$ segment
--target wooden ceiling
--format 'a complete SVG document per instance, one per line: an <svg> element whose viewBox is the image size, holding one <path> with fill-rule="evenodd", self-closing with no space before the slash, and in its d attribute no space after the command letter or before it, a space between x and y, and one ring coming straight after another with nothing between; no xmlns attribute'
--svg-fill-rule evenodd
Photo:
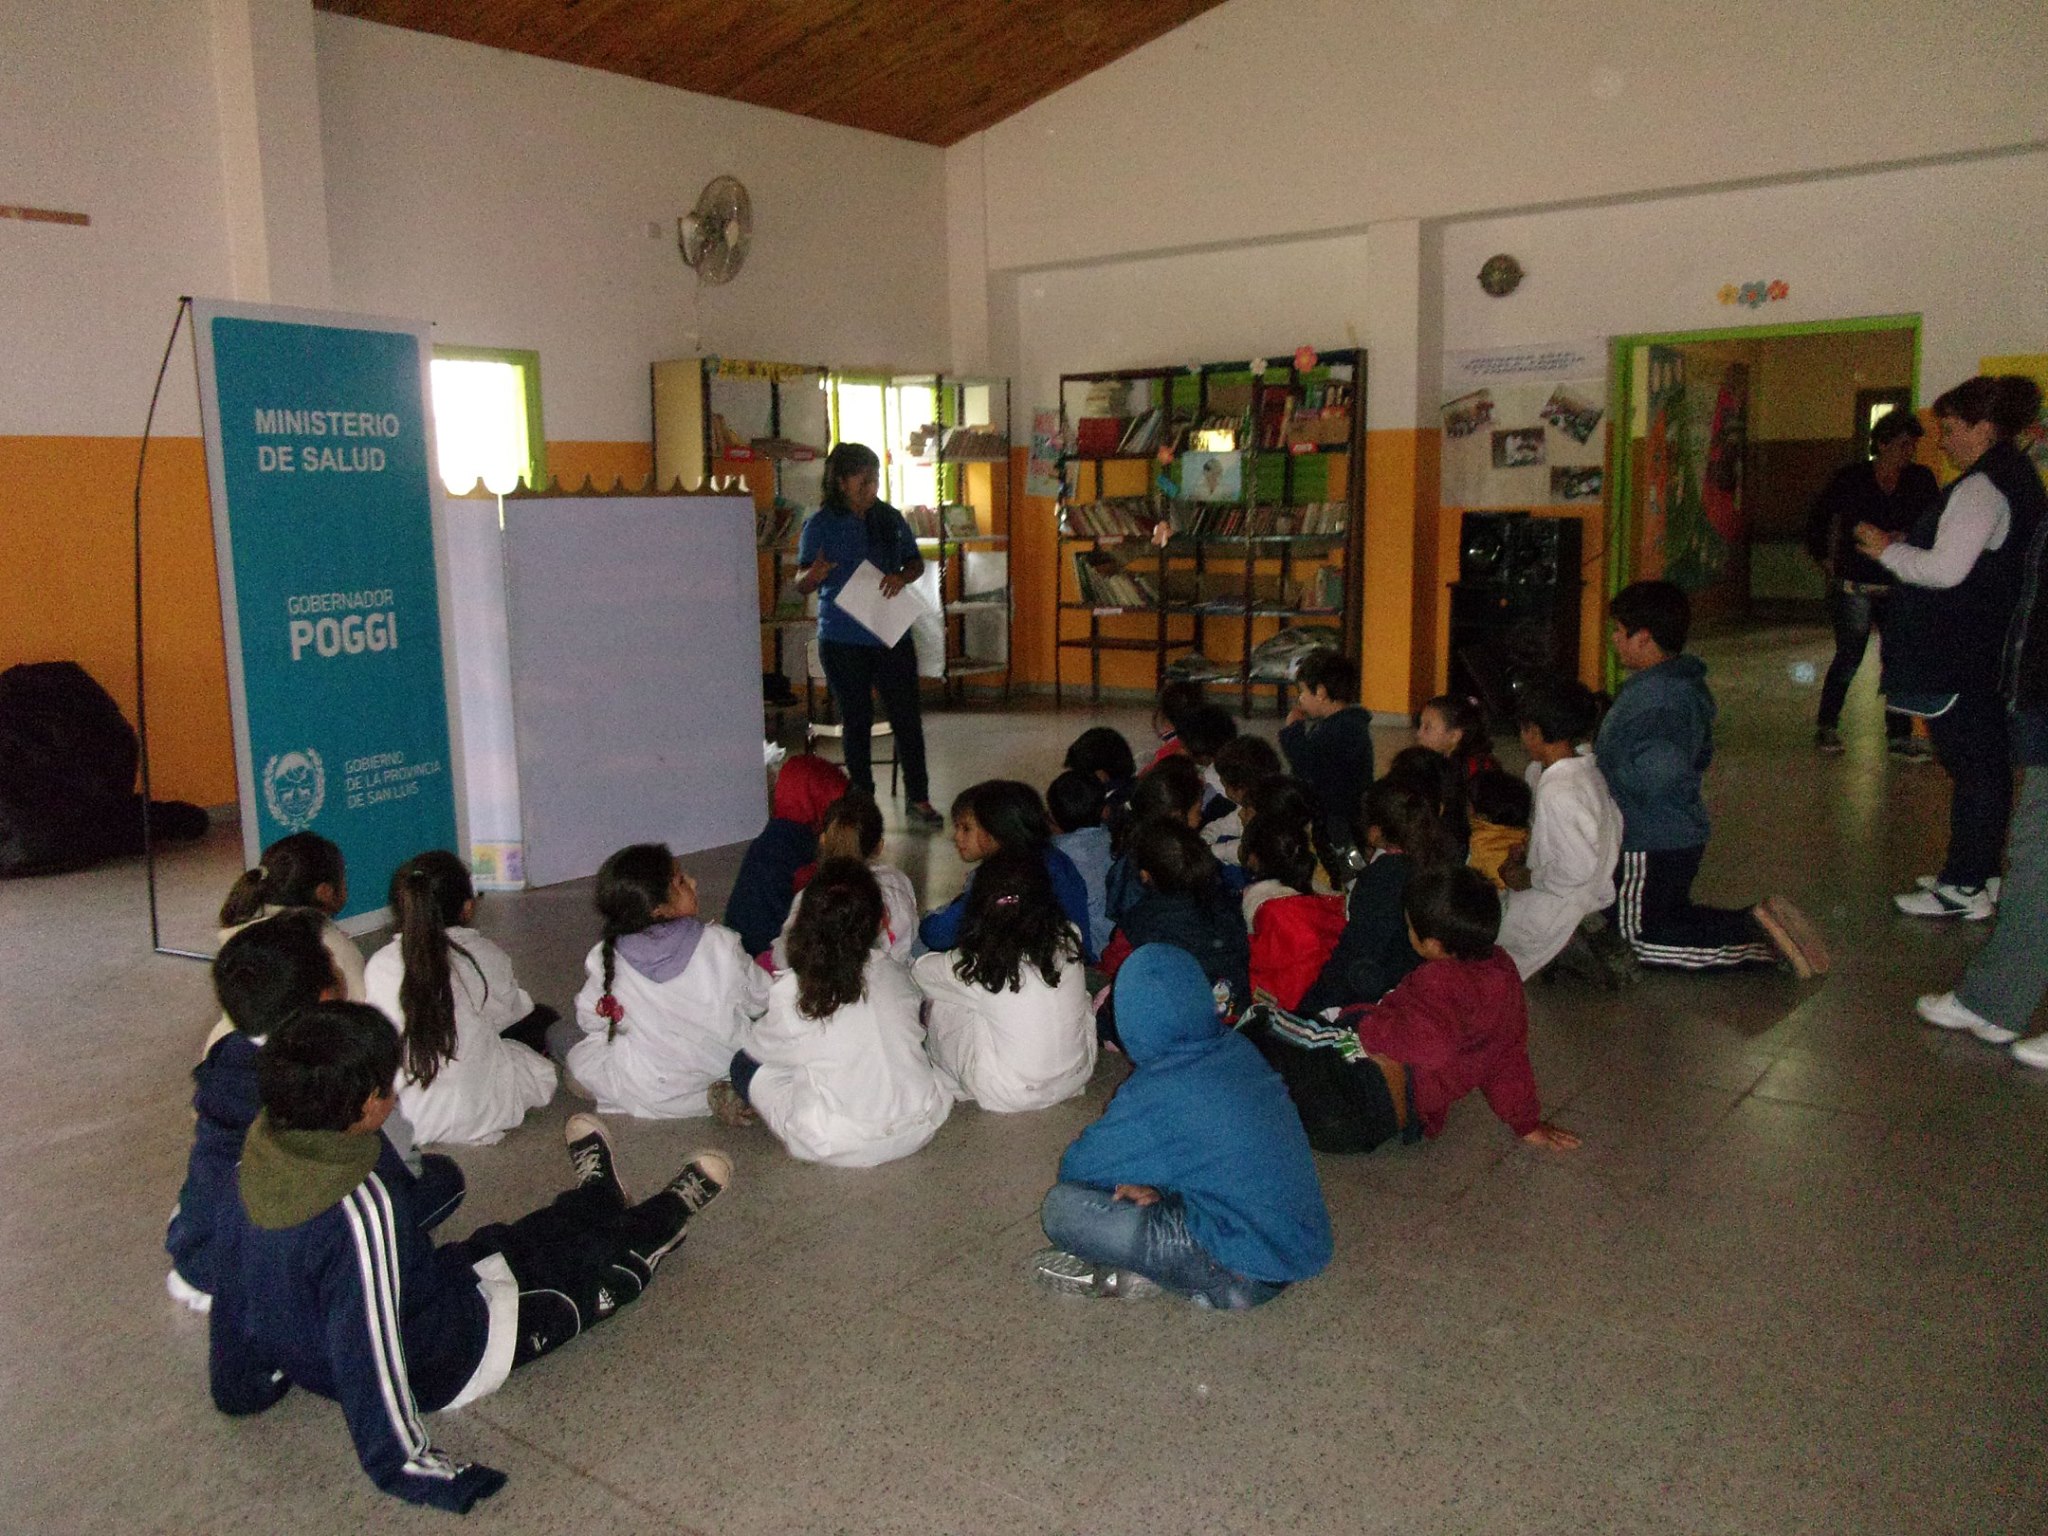
<svg viewBox="0 0 2048 1536"><path fill-rule="evenodd" d="M942 147L978 132L1222 2L1218 0L314 0L327 11L589 67Z"/></svg>

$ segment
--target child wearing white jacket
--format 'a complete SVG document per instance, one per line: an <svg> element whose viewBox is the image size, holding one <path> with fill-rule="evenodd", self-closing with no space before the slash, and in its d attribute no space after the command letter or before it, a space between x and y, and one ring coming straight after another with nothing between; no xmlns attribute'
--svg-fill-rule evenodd
<svg viewBox="0 0 2048 1536"><path fill-rule="evenodd" d="M984 860L970 889L956 949L923 955L913 965L912 976L929 1002L927 1049L941 1084L957 1099L972 1099L991 1112L1034 1111L1068 1099L1086 1087L1096 1063L1097 1041L1077 933L1060 908L1042 859L1024 851L1000 850Z"/></svg>
<svg viewBox="0 0 2048 1536"><path fill-rule="evenodd" d="M835 858L818 866L787 944L792 968L774 977L765 1015L749 1029L746 1047L732 1058L729 1095L750 1105L794 1157L848 1168L872 1166L907 1156L930 1141L949 1114L952 1098L940 1085L923 1048L919 995L906 968L873 945L884 919L883 900L873 873L861 862Z"/></svg>
<svg viewBox="0 0 2048 1536"><path fill-rule="evenodd" d="M596 1099L600 1111L646 1118L684 1118L709 1114L708 1088L724 1077L747 1023L766 1007L770 976L745 954L736 931L700 920L695 883L663 843L628 846L609 857L596 875L595 904L603 923L603 937L586 958L586 980L576 1000L574 1020L563 1020L550 1030L547 1045L568 1071L572 1088Z"/></svg>
<svg viewBox="0 0 2048 1536"><path fill-rule="evenodd" d="M907 874L877 858L884 835L883 817L873 795L850 789L826 810L818 841L818 863L833 858L849 858L866 864L876 879L884 904L884 921L874 944L899 962L910 963L916 942L919 912L916 892ZM803 893L798 891L783 927L772 947L772 959L776 971L789 969L788 939L802 905Z"/></svg>
<svg viewBox="0 0 2048 1536"><path fill-rule="evenodd" d="M1576 752L1575 743L1592 734L1598 707L1587 688L1573 680L1539 677L1524 681L1516 701L1521 740L1531 759L1529 774L1535 796L1525 862L1510 860L1501 871L1506 890L1498 943L1511 957L1524 981L1547 965L1568 945L1583 919L1615 902L1614 875L1621 851L1622 815L1593 756Z"/></svg>
<svg viewBox="0 0 2048 1536"><path fill-rule="evenodd" d="M393 874L389 895L399 935L370 958L364 970L367 997L403 1034L404 1056L398 1080L398 1104L420 1143L495 1143L530 1110L549 1103L556 1085L555 1068L537 1048L554 1013L537 1006L518 982L506 952L472 927L477 901L467 868L454 853L436 849L407 860Z"/></svg>

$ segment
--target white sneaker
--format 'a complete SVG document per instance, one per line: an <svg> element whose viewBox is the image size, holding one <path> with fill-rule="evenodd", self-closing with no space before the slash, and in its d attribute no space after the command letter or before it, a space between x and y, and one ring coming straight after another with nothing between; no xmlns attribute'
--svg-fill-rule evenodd
<svg viewBox="0 0 2048 1536"><path fill-rule="evenodd" d="M1999 903L2002 887L2002 877L1994 875L1986 879L1983 889L1995 907ZM1915 877L1915 886L1922 891L1934 890L1940 883L1938 875L1926 874Z"/></svg>
<svg viewBox="0 0 2048 1536"><path fill-rule="evenodd" d="M2028 1039L2020 1040L2011 1045L2011 1054L2023 1064L2037 1069L2048 1070L2048 1033Z"/></svg>
<svg viewBox="0 0 2048 1536"><path fill-rule="evenodd" d="M2018 1039L2017 1032L1991 1022L1961 1004L1953 992L1920 996L1916 1002L1916 1012L1924 1021L1944 1029L1968 1032L1987 1043L2007 1044ZM2042 1065L2048 1065L2048 1048L2044 1048Z"/></svg>
<svg viewBox="0 0 2048 1536"><path fill-rule="evenodd" d="M166 1290L171 1297L190 1310L203 1315L210 1313L213 1299L211 1295L191 1285L173 1268L166 1275Z"/></svg>
<svg viewBox="0 0 2048 1536"><path fill-rule="evenodd" d="M1983 921L1995 915L1996 905L1988 891L1982 887L1968 888L1938 883L1932 887L1898 895L1894 899L1896 909L1907 915L1936 918L1960 917L1970 921Z"/></svg>

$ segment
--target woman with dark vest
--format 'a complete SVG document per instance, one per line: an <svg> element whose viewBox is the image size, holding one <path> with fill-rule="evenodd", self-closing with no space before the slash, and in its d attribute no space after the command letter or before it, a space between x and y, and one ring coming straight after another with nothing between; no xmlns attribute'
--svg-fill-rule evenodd
<svg viewBox="0 0 2048 1536"><path fill-rule="evenodd" d="M919 577L923 564L914 535L899 510L878 498L880 464L875 452L862 444L841 442L826 457L821 507L806 519L799 535L797 589L819 595L819 651L826 679L841 716L846 769L853 788L874 794L871 752L874 693L879 691L903 770L909 824L917 830L940 830L946 823L930 802L919 692L919 675L912 635L906 634L892 647L838 607L835 598L863 561L878 568L883 593L891 598Z"/></svg>
<svg viewBox="0 0 2048 1536"><path fill-rule="evenodd" d="M1903 535L1941 498L1933 472L1913 459L1924 429L1912 411L1898 408L1878 420L1869 431L1871 456L1846 465L1834 474L1812 508L1807 529L1806 550L1828 575L1828 606L1837 648L1820 690L1815 739L1819 752L1833 755L1844 750L1838 727L1847 691L1861 665L1873 628L1883 635L1896 579L1880 563L1858 552L1852 532L1864 522ZM1890 751L1899 756L1927 755L1905 714L1887 709L1885 722Z"/></svg>
<svg viewBox="0 0 2048 1536"><path fill-rule="evenodd" d="M1986 884L1997 874L2012 809L2011 737L2000 683L2006 645L2027 573L2027 559L2048 506L2036 469L2012 440L2040 414L2041 390L2021 376L1977 376L1944 393L1933 404L1943 452L1960 472L1940 502L1903 538L1865 522L1854 530L1858 549L1880 562L1898 581L1885 642L1883 685L1889 706L1927 719L1938 757L1953 782L1949 845L1944 867L1919 888L1894 898L1901 912L1930 917L1990 918L1996 907Z"/></svg>

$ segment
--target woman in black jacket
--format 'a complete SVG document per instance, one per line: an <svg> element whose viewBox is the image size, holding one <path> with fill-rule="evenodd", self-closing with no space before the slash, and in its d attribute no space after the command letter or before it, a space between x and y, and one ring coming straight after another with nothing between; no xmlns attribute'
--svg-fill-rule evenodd
<svg viewBox="0 0 2048 1536"><path fill-rule="evenodd" d="M1897 583L1881 564L1857 550L1853 530L1862 523L1904 536L1941 499L1933 472L1913 459L1924 429L1912 411L1898 408L1880 419L1870 430L1871 457L1838 469L1816 501L1809 518L1805 547L1827 575L1829 611L1837 647L1821 688L1815 738L1818 750L1831 755L1844 750L1838 727L1847 691L1864 657L1872 630L1884 631L1888 601ZM1901 755L1923 755L1906 714L1887 710L1886 729L1891 752Z"/></svg>
<svg viewBox="0 0 2048 1536"><path fill-rule="evenodd" d="M1953 781L1949 849L1940 872L1894 902L1910 915L1985 919L1995 910L1986 884L1998 871L2012 807L2012 764L2006 702L2000 687L2001 669L2036 532L2048 511L2048 496L2033 465L2012 440L2039 416L2042 391L2024 376L1978 377L1949 390L1933 403L1944 453L1960 472L1939 503L1903 538L1864 522L1854 529L1858 547L1898 579L1885 646L1883 684L1890 706L1928 719L1937 755Z"/></svg>

